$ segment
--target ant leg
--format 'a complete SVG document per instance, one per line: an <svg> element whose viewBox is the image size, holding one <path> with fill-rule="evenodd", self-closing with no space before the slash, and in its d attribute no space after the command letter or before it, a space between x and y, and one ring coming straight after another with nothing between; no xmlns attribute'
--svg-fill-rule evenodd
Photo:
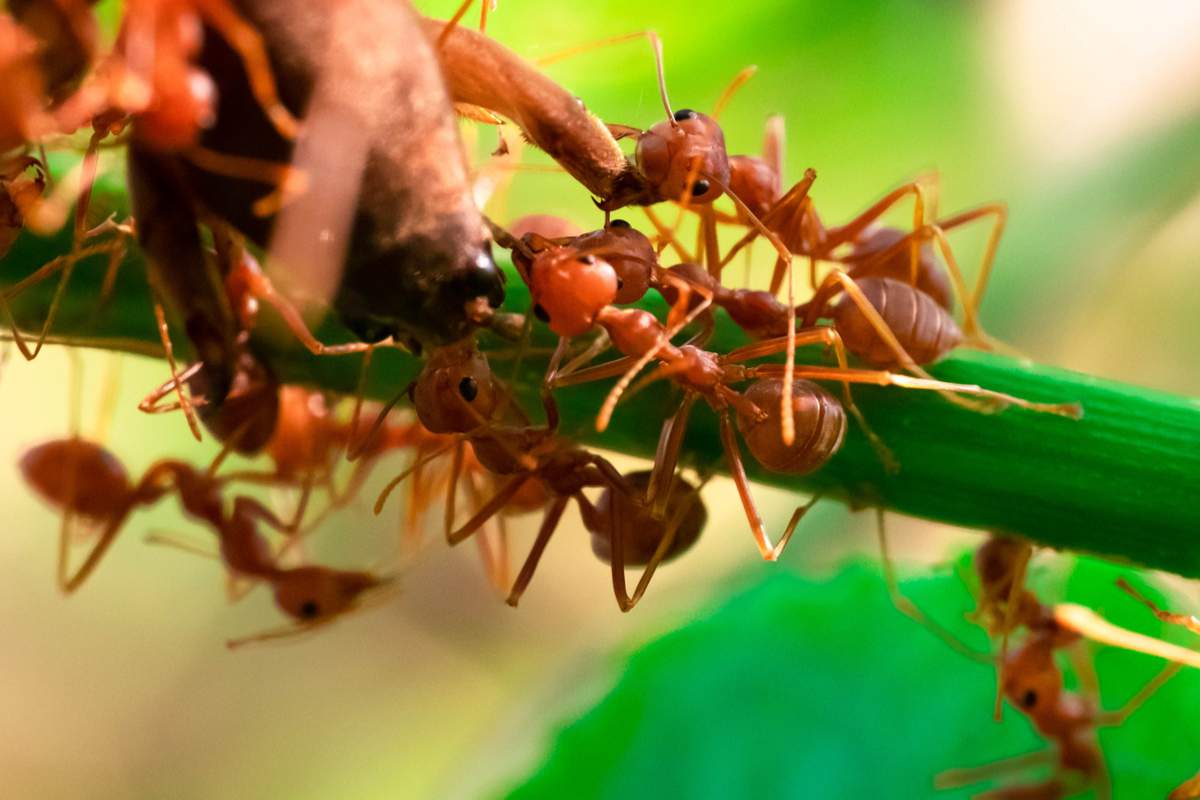
<svg viewBox="0 0 1200 800"><path fill-rule="evenodd" d="M373 508L374 514L380 514L388 498L393 490L408 477L416 472L427 463L441 456L455 445L457 439L453 439L449 442L418 458L407 468L389 482L380 493Z"/></svg>
<svg viewBox="0 0 1200 800"><path fill-rule="evenodd" d="M513 476L506 482L486 504L479 509L473 517L461 527L448 535L447 540L450 545L454 546L467 538L482 526L486 521L499 512L519 491L527 480L532 478L530 472Z"/></svg>
<svg viewBox="0 0 1200 800"><path fill-rule="evenodd" d="M993 714L995 721L1001 722L1003 714L1003 691L1010 636L1016 625L1018 608L1024 588L1028 565L1033 553L1032 546L1022 548L1012 571L1011 582L1006 602L1004 618L1002 622L1001 645L997 674L997 683Z"/></svg>
<svg viewBox="0 0 1200 800"><path fill-rule="evenodd" d="M314 355L341 355L367 352L377 347L388 346L389 340L376 343L359 342L335 345L326 345L317 340L309 328L297 306L278 292L273 283L259 268L248 253L243 253L243 277L251 294L255 297L271 305L280 315L289 329L299 342Z"/></svg>
<svg viewBox="0 0 1200 800"><path fill-rule="evenodd" d="M992 226L990 230L973 291L969 297L963 297L964 308L969 306L976 314L983 298L994 262L1000 239L1007 224L1008 213L1007 206L1002 203L993 203L939 220L940 227L946 231L989 216L993 218ZM976 332L968 328L965 332L970 335Z"/></svg>
<svg viewBox="0 0 1200 800"><path fill-rule="evenodd" d="M662 426L650 478L649 477L643 502L650 506L650 513L656 519L663 519L669 500L669 488L674 479L679 456L692 408L699 395L694 392L687 392L684 397L680 406L672 416L665 420Z"/></svg>
<svg viewBox="0 0 1200 800"><path fill-rule="evenodd" d="M496 590L506 595L509 588L509 562L507 542L507 527L502 513L494 516L491 521L495 523L494 531L484 529L476 539L484 569L489 582ZM468 475L467 490L474 505L480 505L483 501L482 493L479 481L482 476L474 473ZM492 538L491 533L495 533L495 544L493 547Z"/></svg>
<svg viewBox="0 0 1200 800"><path fill-rule="evenodd" d="M666 225L653 210L651 206L643 206L642 210L655 229L658 237L658 246L663 247L669 245L683 262L696 263L697 256L688 252L675 234L674 228Z"/></svg>
<svg viewBox="0 0 1200 800"><path fill-rule="evenodd" d="M1200 652L1183 647L1119 627L1102 618L1090 609L1074 604L1059 604L1054 607L1054 619L1061 626L1097 643L1142 653L1195 668L1200 668Z"/></svg>
<svg viewBox="0 0 1200 800"><path fill-rule="evenodd" d="M799 506L794 510L782 536L776 544L774 549L780 554L791 539L799 524L807 513L818 501L822 496L818 494L812 497L808 502Z"/></svg>
<svg viewBox="0 0 1200 800"><path fill-rule="evenodd" d="M60 590L66 594L72 594L84 583L97 566L113 543L132 509L132 504L128 503L109 522L99 535L93 547L77 570L71 575L67 562L67 552L69 548L69 531L66 517L60 532L60 558L58 580Z"/></svg>
<svg viewBox="0 0 1200 800"><path fill-rule="evenodd" d="M46 342L57 315L68 284L78 262L93 255L124 253L123 245L116 242L106 242L74 250L67 254L54 258L20 281L0 293L0 310L12 334L12 339L25 359L31 361L35 359ZM32 348L27 343L26 337L21 333L11 309L10 301L25 290L56 273L61 273L43 323Z"/></svg>
<svg viewBox="0 0 1200 800"><path fill-rule="evenodd" d="M750 525L752 534L759 548L762 558L767 561L776 561L781 552L771 543L753 497L741 456L740 450L727 409L723 409L719 412L720 426L720 435L730 474L733 479Z"/></svg>
<svg viewBox="0 0 1200 800"><path fill-rule="evenodd" d="M290 164L278 163L250 157L221 153L199 146L194 146L180 154L204 171L218 175L267 184L274 187L269 193L254 201L250 209L255 216L265 218L278 214L284 207L309 190L311 181L308 174L303 170Z"/></svg>
<svg viewBox="0 0 1200 800"><path fill-rule="evenodd" d="M179 402L162 405L161 401L167 396L176 392L179 387L180 383L186 383L204 367L203 362L195 362L187 367L182 373L165 382L149 393L139 402L138 409L144 413L154 414L172 412L182 408L183 404ZM203 398L192 401L194 406L199 406L204 404Z"/></svg>
<svg viewBox="0 0 1200 800"><path fill-rule="evenodd" d="M623 517L618 519L616 513L610 513L609 528L612 551L611 566L614 593L621 611L627 612L633 609L644 595L659 565L674 543L680 526L687 513L698 498L698 491L691 492L691 502L682 505L667 522L663 537L645 566L632 595L628 595L625 577L624 550L624 537L627 527L637 523L633 520ZM612 509L616 510L619 504L613 504Z"/></svg>
<svg viewBox="0 0 1200 800"><path fill-rule="evenodd" d="M874 204L844 225L829 229L820 250L816 255L821 256L828 256L840 245L855 241L865 230L885 213L909 195L913 196L913 218L912 231L918 231L925 226L925 188L920 181L911 181L892 190ZM909 242L910 266L913 275L917 273L920 256L920 243L916 238Z"/></svg>
<svg viewBox="0 0 1200 800"><path fill-rule="evenodd" d="M152 293L156 298L153 304L156 323L164 350L170 373L172 377L170 383L174 386L178 400L179 408L183 410L188 426L197 442L202 440L196 413L191 402L185 391L175 358L164 310L161 301L157 299L158 292L152 289Z"/></svg>
<svg viewBox="0 0 1200 800"><path fill-rule="evenodd" d="M1105 726L1120 726L1130 716L1160 688L1179 672L1185 665L1178 663L1171 663L1166 666L1128 701L1118 710L1103 713L1099 717L1097 724Z"/></svg>
<svg viewBox="0 0 1200 800"><path fill-rule="evenodd" d="M1007 774L1024 771L1034 767L1053 764L1057 757L1056 751L1048 749L1029 753L978 767L947 770L937 775L934 780L935 789L949 789L970 785Z"/></svg>
<svg viewBox="0 0 1200 800"><path fill-rule="evenodd" d="M465 442L460 439L456 443L454 447L451 470L449 475L443 519L443 533L449 543L454 528L454 519L457 502L456 496L458 484L462 474L465 452Z"/></svg>
<svg viewBox="0 0 1200 800"><path fill-rule="evenodd" d="M816 177L816 171L810 168L806 170L803 178L777 200L761 221L750 213L751 222L758 222L748 232L725 253L719 267L724 268L740 250L752 243L759 236L769 231L787 245L786 250L811 251L811 243L805 240L805 221L811 214L811 200L807 195Z"/></svg>
<svg viewBox="0 0 1200 800"><path fill-rule="evenodd" d="M977 396L998 404L1002 407L1010 405L1041 413L1049 413L1077 420L1082 415L1078 403L1051 404L1034 402L972 384L957 384L934 379L916 378L905 375L878 370L827 368L799 365L796 370L796 376L811 380L845 381L878 386L895 386L913 390L934 391L940 394L955 393ZM750 374L760 377L782 375L783 365L765 364L753 367Z"/></svg>
<svg viewBox="0 0 1200 800"><path fill-rule="evenodd" d="M618 401L634 378L670 341L679 332L710 307L713 299L712 293L708 289L692 285L691 290L701 295L702 301L672 328L665 329L655 345L639 358L625 373L609 392L597 416L596 430L602 432L607 428Z"/></svg>
<svg viewBox="0 0 1200 800"><path fill-rule="evenodd" d="M1169 612L1162 609L1135 589L1126 579L1120 578L1117 582L1118 587L1149 609L1153 615L1161 621L1186 628L1194 633L1200 634L1200 617L1189 615Z"/></svg>
<svg viewBox="0 0 1200 800"><path fill-rule="evenodd" d="M933 377L919 365L904 348L878 311L862 292L853 278L840 271L834 271L827 276L818 289L803 323L807 326L814 323L826 304L818 301L818 297L827 299L841 290L854 303L868 324L873 329L893 355L901 368L920 378L928 380ZM987 412L987 407L950 393L944 393L947 401L976 412Z"/></svg>
<svg viewBox="0 0 1200 800"><path fill-rule="evenodd" d="M885 524L885 511L881 508L876 508L877 532L883 574L892 603L899 611L928 630L961 655L971 660L987 664L996 663L990 654L977 652L968 646L952 633L930 617L903 593L895 576L894 565L890 555Z"/></svg>
<svg viewBox="0 0 1200 800"><path fill-rule="evenodd" d="M287 140L296 139L300 124L279 98L270 62L261 36L254 27L235 10L228 0L197 0L197 8L209 24L216 29L232 48L236 51L246 70L252 93L278 133Z"/></svg>
<svg viewBox="0 0 1200 800"><path fill-rule="evenodd" d="M516 608L520 599L527 587L550 539L555 530L570 499L569 495L555 499L545 513L544 517L536 538L506 600L507 604Z"/></svg>
<svg viewBox="0 0 1200 800"><path fill-rule="evenodd" d="M1200 796L1200 773L1178 787L1168 796L1168 800L1197 800Z"/></svg>

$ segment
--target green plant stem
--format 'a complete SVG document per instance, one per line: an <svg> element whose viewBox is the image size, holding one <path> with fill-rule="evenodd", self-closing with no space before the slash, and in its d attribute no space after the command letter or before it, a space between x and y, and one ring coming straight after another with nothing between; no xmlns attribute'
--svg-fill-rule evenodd
<svg viewBox="0 0 1200 800"><path fill-rule="evenodd" d="M1079 421L1016 409L985 415L955 407L934 392L870 387L854 390L863 414L899 460L900 471L889 474L853 423L841 451L818 473L800 478L761 470L746 452L745 463L754 481L808 492L820 491L858 507L876 506L967 527L1011 532L1050 547L1082 551L1195 577L1200 575L1200 491L1200 402L984 353L958 351L930 369L938 379L979 385L1036 401L1081 403L1085 416ZM109 336L151 343L157 341L139 255L127 257L112 301L103 310L95 307L101 264L81 263L65 297L55 333L78 338L78 343L110 347ZM652 457L661 421L673 412L680 393L662 381L620 405L609 429L598 434L593 421L611 380L556 391L564 433L586 444L642 457ZM358 357L313 357L297 345L268 312L256 333L256 347L284 381L311 384L342 393L354 392L359 374ZM687 433L683 463L726 472L715 414L697 407ZM419 370L419 360L390 349L376 355L367 391L374 398L390 398L405 388ZM9 285L67 247L65 238L43 240L25 235L0 266L0 280ZM538 324L530 355L517 383L517 394L528 407L536 407L536 389L552 339ZM48 283L31 290L15 301L18 321L26 330L40 327L53 286ZM711 347L719 352L745 342L743 334L721 315ZM513 345L484 337L498 375L509 375ZM524 312L529 292L511 277L506 308ZM329 321L317 332L327 342L349 340L345 331ZM660 313L662 300L646 300L646 307Z"/></svg>

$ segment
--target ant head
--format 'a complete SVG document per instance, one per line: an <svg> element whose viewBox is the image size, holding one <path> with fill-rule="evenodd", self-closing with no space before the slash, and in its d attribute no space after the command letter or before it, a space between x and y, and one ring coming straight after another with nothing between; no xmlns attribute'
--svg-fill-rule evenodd
<svg viewBox="0 0 1200 800"><path fill-rule="evenodd" d="M691 202L700 204L712 202L720 196L730 177L730 167L722 130L714 119L688 108L674 111L673 119L658 123L639 137L635 155L638 166L660 200L679 200L687 189L689 176L696 175L690 190Z"/></svg>
<svg viewBox="0 0 1200 800"><path fill-rule="evenodd" d="M655 519L639 500L650 483L651 471L641 470L624 475L625 479L634 496L608 486L598 498L595 507L601 524L599 529L591 531L592 549L596 556L606 563L611 563L613 555L609 524L623 526L623 555L625 566L647 565L667 533L668 524L676 524L675 538L663 557L664 561L675 558L692 547L698 539L707 521L707 511L694 484L677 475L672 478L667 506L663 519Z"/></svg>
<svg viewBox="0 0 1200 800"><path fill-rule="evenodd" d="M130 497L132 489L128 474L121 462L109 451L100 445L80 438L70 438L49 441L27 450L19 459L19 467L25 479L41 497L56 507L70 511L92 520L104 520L119 512Z"/></svg>
<svg viewBox="0 0 1200 800"><path fill-rule="evenodd" d="M417 379L412 396L419 419L426 429L435 434L468 432L491 420L500 399L500 392L485 355L476 348L472 339L440 348L433 351Z"/></svg>
<svg viewBox="0 0 1200 800"><path fill-rule="evenodd" d="M619 278L611 263L589 252L572 247L554 247L538 253L530 264L529 275L534 314L560 336L571 337L582 335L592 328L600 311L614 302L617 295Z"/></svg>
<svg viewBox="0 0 1200 800"><path fill-rule="evenodd" d="M730 173L729 188L749 209L760 221L772 207L781 194L781 177L764 159L747 155L737 155L729 158ZM738 215L744 217L744 212L739 208Z"/></svg>
<svg viewBox="0 0 1200 800"><path fill-rule="evenodd" d="M793 381L792 404L795 438L791 446L784 445L781 438L781 408L784 384L781 378L765 378L755 382L742 395L763 413L754 418L739 409L738 425L753 456L765 469L786 474L807 474L817 469L840 449L846 430L845 413L840 403L820 386L804 380Z"/></svg>
<svg viewBox="0 0 1200 800"><path fill-rule="evenodd" d="M272 579L275 601L284 613L305 625L320 624L354 609L365 592L381 585L380 579L370 573L354 571L345 571L316 566L306 566L282 571Z"/></svg>
<svg viewBox="0 0 1200 800"><path fill-rule="evenodd" d="M613 303L626 304L635 302L643 297L650 287L653 267L657 264L656 252L649 239L623 219L614 219L605 228L583 234L575 239L574 247L603 253L605 259L617 273L617 290Z"/></svg>
<svg viewBox="0 0 1200 800"><path fill-rule="evenodd" d="M1003 687L1005 695L1013 706L1034 720L1053 714L1058 707L1063 690L1064 681L1062 673L1054 661L1052 640L1048 635L1034 634L1021 646L1009 652L1003 666Z"/></svg>

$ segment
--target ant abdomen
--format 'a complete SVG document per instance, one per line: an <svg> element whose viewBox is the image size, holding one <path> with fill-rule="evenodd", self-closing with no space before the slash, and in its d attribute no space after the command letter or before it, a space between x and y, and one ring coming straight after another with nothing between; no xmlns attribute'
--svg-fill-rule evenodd
<svg viewBox="0 0 1200 800"><path fill-rule="evenodd" d="M963 342L962 332L950 314L930 296L906 283L887 277L856 280L858 288L876 310L904 349L917 364L931 363ZM882 368L900 367L897 356L850 297L845 296L833 307L831 315L847 349L871 365Z"/></svg>
<svg viewBox="0 0 1200 800"><path fill-rule="evenodd" d="M688 187L689 177L693 177L690 194L690 203L709 203L717 199L730 180L730 166L722 130L717 122L708 116L688 109L679 109L674 114L674 119L658 123L639 137L636 149L636 162L659 200L680 200Z"/></svg>
<svg viewBox="0 0 1200 800"><path fill-rule="evenodd" d="M100 445L80 438L69 438L49 441L29 449L20 458L19 467L26 480L42 498L55 506L93 520L103 520L112 516L115 504L123 503L133 490L126 469L112 453Z"/></svg>
<svg viewBox="0 0 1200 800"><path fill-rule="evenodd" d="M845 412L840 402L818 385L804 380L793 380L792 402L795 437L792 446L785 445L780 437L783 382L780 378L767 378L756 381L742 395L764 413L756 419L739 412L738 426L752 454L763 467L774 472L789 474L808 474L823 466L841 447L846 429Z"/></svg>
<svg viewBox="0 0 1200 800"><path fill-rule="evenodd" d="M872 228L856 241L845 259L850 276L858 280L869 278L890 278L912 284L910 250L904 246L883 260L875 260L876 256L893 247L908 235L899 229L881 226ZM939 305L948 310L953 310L953 290L946 270L937 259L930 241L926 240L920 244L916 287L934 299Z"/></svg>
<svg viewBox="0 0 1200 800"><path fill-rule="evenodd" d="M606 563L611 563L613 554L610 530L610 525L623 525L624 566L643 566L648 564L668 531L668 525L675 524L675 538L663 556L662 561L671 560L691 548L701 535L707 521L707 511L699 496L699 489L688 481L677 475L673 478L663 519L656 519L639 500L649 485L652 472L647 469L624 475L632 495L606 487L596 502L597 520L601 522L597 529L591 530L591 542L593 551L598 558Z"/></svg>

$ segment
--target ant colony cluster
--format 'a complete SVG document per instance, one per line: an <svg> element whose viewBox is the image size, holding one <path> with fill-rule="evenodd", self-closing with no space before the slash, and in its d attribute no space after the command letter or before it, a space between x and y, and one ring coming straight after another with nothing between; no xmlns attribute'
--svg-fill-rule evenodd
<svg viewBox="0 0 1200 800"><path fill-rule="evenodd" d="M0 14L0 252L7 252L24 229L44 235L72 223L71 249L4 289L0 299L20 354L33 360L51 335L67 282L81 261L105 263L99 303L107 301L127 251L139 247L169 377L140 404L145 413L179 411L197 439L204 427L223 447L207 466L164 457L134 479L108 448L77 433L30 448L19 463L28 485L63 514L58 581L67 594L81 588L135 512L173 495L188 516L212 532L233 593L264 583L290 624L235 643L307 632L365 604L396 583L393 573L306 564L303 537L355 495L383 455L400 449L413 459L377 498L377 514L397 487L408 494L403 537L417 544L424 512L440 502L447 543L477 542L488 578L515 607L572 500L625 612L641 601L659 565L688 551L705 528L704 474L685 476L680 457L697 400L714 413L725 460L761 558L777 560L811 502L774 536L757 510L742 445L760 469L799 476L818 471L839 452L849 424L858 426L888 470L901 466L853 399L857 384L926 392L981 414L1010 408L1074 418L1078 405L1038 403L982 387L937 381L924 368L956 347L1001 348L980 326L979 309L1007 214L995 202L947 216L937 215L935 176L897 186L841 224L828 225L816 211L813 169L785 189L783 119L769 118L760 155L730 155L718 119L753 68L738 74L709 114L670 105L657 36L637 33L653 45L663 117L646 129L601 121L574 96L484 32L490 3L484 0L478 32L460 24L470 2L449 22L421 17L405 1L353 0L295 14L289 0L127 0L116 43L104 47L88 0L26 0ZM1078 694L1065 690L1058 655L1066 654L1084 675L1083 637L1195 662L1196 657L1129 638L1078 608L1044 604L1023 586L1030 546L996 535L978 550L979 620L999 643L999 655L966 652L998 670L997 711L1005 698L1054 746L1035 758L1053 766L1049 780L991 791L987 797L1059 797L1108 783L1095 729L1119 722L1154 686L1120 712L1101 712L1090 680ZM597 202L592 231L547 214L507 221L484 218L474 199L483 177L506 168L466 163L458 118L501 127L499 157L519 138L543 150ZM404 394L373 410L359 394L347 414L325 392L282 383L252 337L264 302L316 358L360 354L364 378L375 348L403 348L424 360ZM675 388L652 468L624 473L559 430L557 389L603 379L613 383L595 410L597 430L607 428L623 396L659 379ZM506 339L519 365L532 332L557 336L533 417L478 343L480 334ZM95 222L88 210L101 147L125 147L132 215ZM766 289L737 286L729 265L758 239L769 245L775 265ZM31 286L53 278L59 283L38 332L19 329L9 305ZM947 235L979 222L989 235L973 286L968 287ZM328 345L310 332L299 299L323 301L359 341ZM542 525L520 567L510 571L505 519L539 511ZM82 128L90 131L81 161L66 176L52 177L44 151ZM493 261L493 247L505 249L531 296L529 307L502 311L506 276ZM238 489L255 483L294 489L299 499L287 518ZM710 348L718 308L746 334L740 347ZM71 568L72 521L99 530L82 562ZM965 785L1008 768L995 765L941 775L945 785ZM898 607L965 650L900 593L885 570ZM266 455L267 469L237 471L223 467L229 454ZM168 319L189 344L189 364L173 348ZM822 348L826 361L797 362L797 347ZM279 291L258 264L261 258L289 284ZM639 302L654 293L666 304L661 318ZM800 303L793 266L806 268L806 299ZM1151 607L1154 613L1197 629L1197 622ZM896 209L905 213L902 228L882 223ZM696 238L679 233L685 218L696 222ZM1200 797L1194 780L1177 797ZM642 568L631 592L625 574Z"/></svg>

